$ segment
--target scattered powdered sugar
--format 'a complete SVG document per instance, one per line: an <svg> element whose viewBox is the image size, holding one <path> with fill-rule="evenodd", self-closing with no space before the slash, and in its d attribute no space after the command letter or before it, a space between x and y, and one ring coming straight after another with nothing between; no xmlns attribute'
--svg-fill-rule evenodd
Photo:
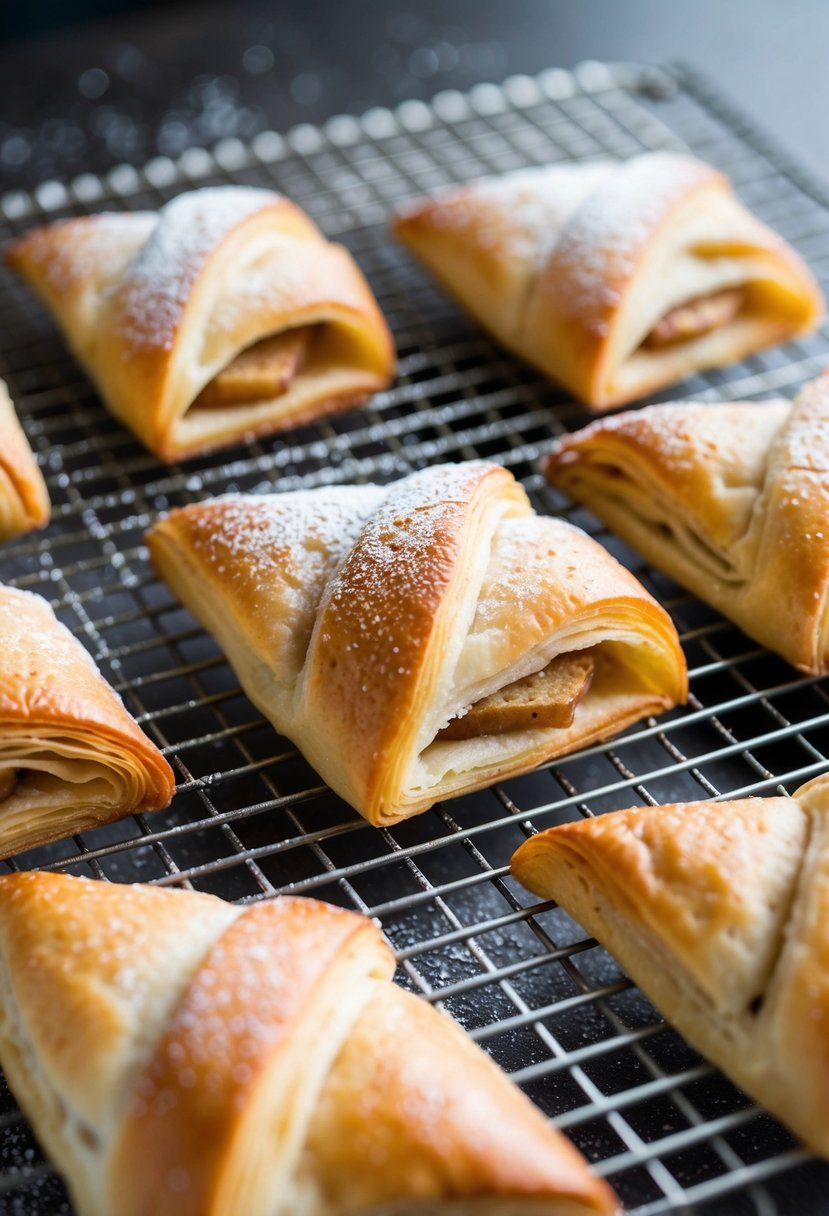
<svg viewBox="0 0 829 1216"><path fill-rule="evenodd" d="M467 512L470 494L487 471L495 467L482 462L430 467L394 484L376 511L368 518L356 544L332 580L325 610L341 621L349 622L350 640L344 643L344 650L361 650L359 660L381 675L387 662L394 668L394 656L401 649L395 643L403 641L407 650L417 646L433 618L428 606L442 593L454 574L460 524ZM399 664L389 675L404 674L406 667Z"/></svg>
<svg viewBox="0 0 829 1216"><path fill-rule="evenodd" d="M576 209L613 171L614 162L603 160L589 164L540 166L516 171L499 177L486 178L469 186L439 194L429 214L430 225L437 228L467 228L469 238L478 249L489 249L540 266L546 260L564 225Z"/></svg>
<svg viewBox="0 0 829 1216"><path fill-rule="evenodd" d="M232 563L236 560L244 561L246 575L265 586L275 573L284 576L287 565L300 573L303 565L317 554L322 556L339 554L355 539L364 521L388 493L383 487L370 484L340 486L270 495L224 496L183 509L190 516L194 548L205 554L212 564L230 560L229 577L233 577ZM286 555L293 559L286 564Z"/></svg>
<svg viewBox="0 0 829 1216"><path fill-rule="evenodd" d="M545 288L555 295L558 307L569 314L589 320L598 319L617 305L620 289L635 270L642 251L656 228L673 206L689 191L714 173L709 167L690 157L677 153L660 152L641 155L621 165L604 186L587 197L565 226L553 256L554 273L549 274Z"/></svg>
<svg viewBox="0 0 829 1216"><path fill-rule="evenodd" d="M157 224L127 272L121 293L121 325L127 330L131 343L157 348L170 349L182 312L194 285L211 253L232 230L256 211L273 203L279 196L270 191L251 187L226 186L206 188L178 196L160 210Z"/></svg>

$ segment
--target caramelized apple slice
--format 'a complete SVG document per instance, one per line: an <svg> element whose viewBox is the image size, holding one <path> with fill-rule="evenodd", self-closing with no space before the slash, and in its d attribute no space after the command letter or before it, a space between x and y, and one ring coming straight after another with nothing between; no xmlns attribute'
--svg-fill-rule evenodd
<svg viewBox="0 0 829 1216"><path fill-rule="evenodd" d="M274 398L284 393L307 359L314 327L306 326L263 339L243 351L207 385L199 396L197 403L199 407L224 407Z"/></svg>
<svg viewBox="0 0 829 1216"><path fill-rule="evenodd" d="M665 314L644 340L643 345L649 349L657 349L701 336L731 322L740 310L744 301L745 293L743 288L737 287L697 298L680 305Z"/></svg>
<svg viewBox="0 0 829 1216"><path fill-rule="evenodd" d="M567 727L572 724L576 707L589 688L594 672L595 660L588 652L577 652L556 657L542 670L512 683L472 705L463 716L452 720L437 736L438 740L463 740L485 735L543 727Z"/></svg>

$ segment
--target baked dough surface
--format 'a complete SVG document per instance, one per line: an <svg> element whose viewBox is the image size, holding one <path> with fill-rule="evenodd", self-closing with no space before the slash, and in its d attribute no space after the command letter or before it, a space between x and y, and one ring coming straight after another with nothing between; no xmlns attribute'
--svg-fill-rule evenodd
<svg viewBox="0 0 829 1216"><path fill-rule="evenodd" d="M45 872L0 877L0 1058L11 1086L69 1187L77 1216L354 1216L421 1212L526 1216L612 1216L619 1211L609 1186L591 1174L582 1157L448 1017L391 982L395 959L374 922L314 900L284 897L240 907L197 892L104 883Z"/></svg>

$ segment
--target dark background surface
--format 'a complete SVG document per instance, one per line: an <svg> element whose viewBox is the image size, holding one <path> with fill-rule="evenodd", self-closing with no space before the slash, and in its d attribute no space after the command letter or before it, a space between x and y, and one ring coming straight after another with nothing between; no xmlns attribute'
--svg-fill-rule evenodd
<svg viewBox="0 0 829 1216"><path fill-rule="evenodd" d="M408 97L428 98L436 92L594 58L658 63L682 58L701 68L826 181L829 176L829 4L823 0L696 0L691 5L672 0L373 0L252 0L143 4L138 0L35 0L30 4L0 6L0 192L127 162L140 163L157 154L175 156L188 147L324 119L338 112L359 113L374 105L392 105Z"/></svg>

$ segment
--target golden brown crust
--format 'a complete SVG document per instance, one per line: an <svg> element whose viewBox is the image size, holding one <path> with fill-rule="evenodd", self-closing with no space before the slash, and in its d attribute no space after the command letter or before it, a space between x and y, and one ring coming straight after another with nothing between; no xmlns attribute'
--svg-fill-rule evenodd
<svg viewBox="0 0 829 1216"><path fill-rule="evenodd" d="M550 1127L515 1088L505 1086L503 1074L448 1017L439 1014L420 999L392 985L375 983L373 994L335 1063L310 1128L304 1168L315 1175L316 1185L331 1208L344 1216L389 1208L402 1193L423 1204L434 1203L447 1196L473 1198L504 1193L514 1197L516 1216L524 1210L521 1200L572 1202L574 1212L610 1213L618 1210L608 1186L585 1171L581 1155L561 1138L555 1154L550 1152ZM377 1033L382 1026L407 1048L395 1051L390 1035ZM373 1170L361 1168L366 1161L373 1162Z"/></svg>
<svg viewBox="0 0 829 1216"><path fill-rule="evenodd" d="M42 528L49 522L51 505L45 482L17 417L5 383L0 379L0 542L37 528Z"/></svg>
<svg viewBox="0 0 829 1216"><path fill-rule="evenodd" d="M109 408L164 461L232 443L247 435L268 433L363 398L388 383L394 366L390 334L360 271L344 248L328 243L300 208L271 191L219 186L178 196L156 214L104 215L61 222L34 230L10 245L6 260L28 280L59 321L75 354L89 371ZM207 384L242 351L267 336L309 325L325 326L325 335L289 388L261 401L203 408L194 403Z"/></svg>
<svg viewBox="0 0 829 1216"><path fill-rule="evenodd" d="M503 468L475 463L427 470L388 487L347 487L249 500L231 498L187 507L159 522L147 536L153 563L173 589L219 639L250 696L281 733L293 739L326 780L373 823L389 823L426 809L440 798L484 786L600 738L686 697L685 665L672 622L635 579L588 537L563 522L534 516L523 491ZM569 727L534 727L462 741L437 739L442 727L489 694L543 668L557 655L590 650L598 674Z"/></svg>
<svg viewBox="0 0 829 1216"><path fill-rule="evenodd" d="M0 1058L45 1147L65 1177L80 1216L353 1216L373 1202L400 1210L425 1198L440 1202L503 1199L504 1209L534 1216L609 1216L618 1209L607 1185L590 1175L581 1157L448 1019L389 983L395 961L372 921L312 900L284 898L241 908L192 892L118 886L52 874L34 873L0 877Z"/></svg>
<svg viewBox="0 0 829 1216"><path fill-rule="evenodd" d="M554 828L527 841L513 857L513 872L532 892L559 902L613 953L641 989L695 1046L823 1155L829 1155L829 1016L827 875L829 871L829 783L822 777L791 797L630 809Z"/></svg>
<svg viewBox="0 0 829 1216"><path fill-rule="evenodd" d="M804 670L818 674L829 667L829 444L829 376L823 375L805 387L794 402L749 402L709 406L681 403L654 407L597 421L582 431L557 441L543 466L549 481L592 509L611 527L667 573L728 616L750 635Z"/></svg>
<svg viewBox="0 0 829 1216"><path fill-rule="evenodd" d="M793 249L740 205L723 174L688 156L650 152L618 165L553 166L488 180L416 203L398 216L393 230L499 340L561 382L594 409L604 409L640 397L697 369L725 364L816 326L824 306L814 279ZM745 293L739 312L715 328L689 334L687 340L649 349L644 341L661 319L686 302L739 286Z"/></svg>
<svg viewBox="0 0 829 1216"><path fill-rule="evenodd" d="M345 989L367 976L391 978L394 960L371 921L313 901L284 899L251 907L223 932L203 960L138 1077L113 1156L111 1175L118 1180L117 1216L143 1216L148 1212L175 1211L183 1216L266 1210L262 1201L268 1189L255 1175L263 1127L272 1128L277 1140L268 1147L270 1170L288 1158L280 1171L287 1182L292 1163L288 1103L299 1103L311 1056L329 1061L354 1012ZM186 1189L177 1184L182 1175L191 1180ZM280 1147L279 1132L288 1143ZM329 1047L320 1040L330 1035Z"/></svg>
<svg viewBox="0 0 829 1216"><path fill-rule="evenodd" d="M0 852L6 855L140 811L158 810L170 803L175 783L169 764L129 715L81 645L55 617L47 602L34 594L0 586L0 763L4 771L18 770L17 790L0 806Z"/></svg>

